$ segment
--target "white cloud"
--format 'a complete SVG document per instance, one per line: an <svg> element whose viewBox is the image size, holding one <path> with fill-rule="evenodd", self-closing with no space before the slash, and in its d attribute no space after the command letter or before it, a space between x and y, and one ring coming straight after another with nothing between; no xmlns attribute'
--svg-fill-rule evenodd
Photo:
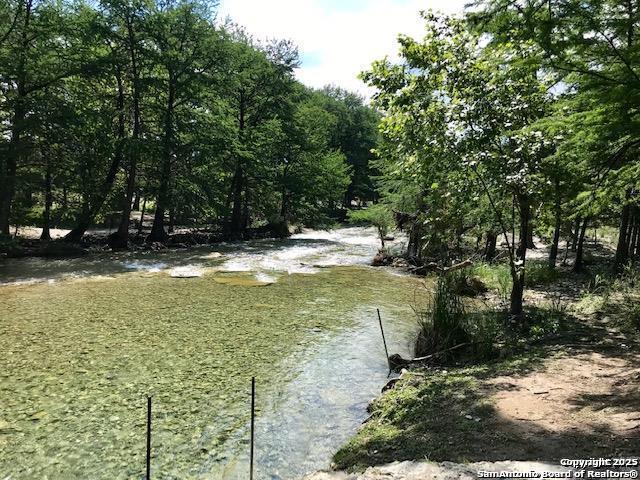
<svg viewBox="0 0 640 480"><path fill-rule="evenodd" d="M328 84L333 84L368 96L371 91L356 77L360 72L368 68L373 61L388 55L393 58L397 51L397 37L399 33L420 37L424 26L418 11L432 9L448 13L461 12L466 0L271 0L221 0L219 18L231 17L233 21L243 26L257 38L284 38L293 40L299 48L303 63L297 74L298 79L307 85L318 88Z"/></svg>

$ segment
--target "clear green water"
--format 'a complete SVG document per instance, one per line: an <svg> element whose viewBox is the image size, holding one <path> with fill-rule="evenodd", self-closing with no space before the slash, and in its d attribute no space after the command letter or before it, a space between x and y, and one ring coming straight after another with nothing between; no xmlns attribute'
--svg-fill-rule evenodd
<svg viewBox="0 0 640 480"><path fill-rule="evenodd" d="M110 255L65 261L17 260L0 265L0 375L0 479L141 479L144 475L146 395L153 395L153 479L247 479L250 376L257 376L256 479L296 479L308 471L329 466L331 455L357 428L366 415L365 405L386 381L387 369L374 308L382 309L391 352L407 352L416 325L411 307L421 290L417 280L361 265L374 247L364 232L349 230L346 235L323 239L298 238L282 242L260 242L222 247L220 259L210 249L145 255ZM196 265L203 274L200 278L174 279L168 273L173 265Z"/></svg>

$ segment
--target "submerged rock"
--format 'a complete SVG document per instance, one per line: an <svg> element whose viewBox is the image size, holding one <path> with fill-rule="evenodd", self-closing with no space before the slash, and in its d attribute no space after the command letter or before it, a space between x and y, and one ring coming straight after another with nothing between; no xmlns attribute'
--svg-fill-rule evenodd
<svg viewBox="0 0 640 480"><path fill-rule="evenodd" d="M173 268L170 272L170 276L174 278L189 278L202 277L203 273L201 268L190 266L183 266L181 267L177 267Z"/></svg>
<svg viewBox="0 0 640 480"><path fill-rule="evenodd" d="M389 365L392 370L399 370L403 367L408 365L411 364L411 361L403 358L401 355L397 354L392 354L389 358Z"/></svg>
<svg viewBox="0 0 640 480"><path fill-rule="evenodd" d="M236 286L266 286L271 285L274 281L266 281L260 280L253 276L218 276L213 278L215 282L220 284L224 284Z"/></svg>

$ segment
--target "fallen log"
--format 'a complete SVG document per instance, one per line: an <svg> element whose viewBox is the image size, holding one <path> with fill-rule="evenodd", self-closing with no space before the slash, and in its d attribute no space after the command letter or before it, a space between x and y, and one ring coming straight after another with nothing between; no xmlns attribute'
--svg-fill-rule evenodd
<svg viewBox="0 0 640 480"><path fill-rule="evenodd" d="M468 267L473 266L473 261L469 259L462 262L453 265L449 267L441 267L437 262L432 262L422 265L412 267L408 270L414 273L426 274L427 271L433 271L441 275L445 274Z"/></svg>

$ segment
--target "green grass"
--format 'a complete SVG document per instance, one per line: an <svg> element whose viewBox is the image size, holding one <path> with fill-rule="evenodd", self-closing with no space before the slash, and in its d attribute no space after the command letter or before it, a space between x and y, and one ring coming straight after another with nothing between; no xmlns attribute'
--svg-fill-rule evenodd
<svg viewBox="0 0 640 480"><path fill-rule="evenodd" d="M561 271L556 268L550 267L546 262L538 261L527 261L526 268L525 283L527 287L548 285L557 281L562 275Z"/></svg>
<svg viewBox="0 0 640 480"><path fill-rule="evenodd" d="M482 263L478 263L472 267L471 274L483 281L488 288L495 291L504 304L508 300L512 285L512 281L509 266L503 263L496 264Z"/></svg>

